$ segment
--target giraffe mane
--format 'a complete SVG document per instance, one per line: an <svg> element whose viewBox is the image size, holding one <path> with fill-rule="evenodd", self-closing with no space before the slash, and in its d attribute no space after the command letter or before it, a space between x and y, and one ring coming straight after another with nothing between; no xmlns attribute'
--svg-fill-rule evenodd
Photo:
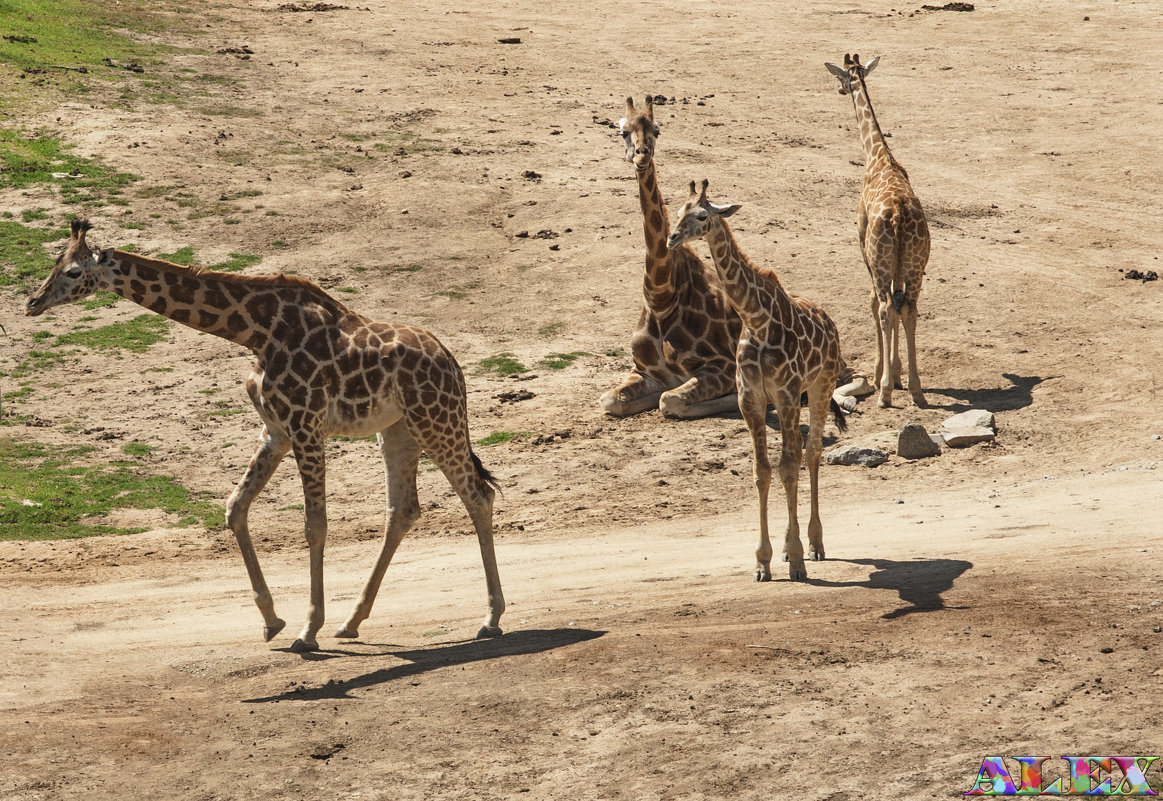
<svg viewBox="0 0 1163 801"><path fill-rule="evenodd" d="M307 290L321 298L334 302L338 302L319 285L305 278L280 273L273 275L249 275L213 270L196 266L186 266L128 251L115 250L119 259L132 261L154 267L173 274L183 274L196 277L211 278L229 283L260 287L297 287Z"/></svg>

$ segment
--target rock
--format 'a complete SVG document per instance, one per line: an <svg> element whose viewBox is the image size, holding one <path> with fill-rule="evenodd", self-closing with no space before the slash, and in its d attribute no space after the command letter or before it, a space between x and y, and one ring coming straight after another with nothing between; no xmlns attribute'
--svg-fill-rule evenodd
<svg viewBox="0 0 1163 801"><path fill-rule="evenodd" d="M897 443L897 455L903 458L914 459L935 456L940 454L940 446L921 424L914 422L910 422L903 427L899 433Z"/></svg>
<svg viewBox="0 0 1163 801"><path fill-rule="evenodd" d="M953 416L944 421L941 428L951 430L965 428L983 427L996 430L994 414L985 410L971 410Z"/></svg>
<svg viewBox="0 0 1163 801"><path fill-rule="evenodd" d="M981 426L963 426L952 429L943 429L941 435L948 446L956 448L966 447L980 442L993 441L997 436L992 428Z"/></svg>
<svg viewBox="0 0 1163 801"><path fill-rule="evenodd" d="M830 449L825 455L825 463L837 465L859 465L869 467L875 467L887 461L889 455L884 451L879 449L848 444Z"/></svg>

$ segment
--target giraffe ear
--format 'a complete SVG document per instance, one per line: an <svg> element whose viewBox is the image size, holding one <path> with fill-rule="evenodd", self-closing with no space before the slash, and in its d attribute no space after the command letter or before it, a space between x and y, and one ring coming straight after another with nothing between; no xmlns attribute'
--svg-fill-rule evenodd
<svg viewBox="0 0 1163 801"><path fill-rule="evenodd" d="M847 74L845 70L838 66L834 64L825 62L825 67L834 75L839 78L844 78Z"/></svg>
<svg viewBox="0 0 1163 801"><path fill-rule="evenodd" d="M731 216L741 208L741 204L722 205L722 206L708 203L708 205L715 214L724 218Z"/></svg>
<svg viewBox="0 0 1163 801"><path fill-rule="evenodd" d="M880 56L876 56L863 67L864 75L868 75L876 66L880 60Z"/></svg>

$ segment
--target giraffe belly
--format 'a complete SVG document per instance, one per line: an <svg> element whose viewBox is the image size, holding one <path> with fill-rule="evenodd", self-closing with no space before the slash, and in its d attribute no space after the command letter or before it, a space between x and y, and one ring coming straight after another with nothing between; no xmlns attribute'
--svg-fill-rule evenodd
<svg viewBox="0 0 1163 801"><path fill-rule="evenodd" d="M329 436L342 436L361 437L379 433L403 418L403 412L399 405L394 402L380 400L373 404L350 404L342 402L334 404L329 417Z"/></svg>

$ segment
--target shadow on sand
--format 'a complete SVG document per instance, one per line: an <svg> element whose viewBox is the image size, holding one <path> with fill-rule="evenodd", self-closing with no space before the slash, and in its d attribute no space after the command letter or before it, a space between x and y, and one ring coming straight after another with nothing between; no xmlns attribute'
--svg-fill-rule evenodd
<svg viewBox="0 0 1163 801"><path fill-rule="evenodd" d="M492 639L462 641L439 644L431 648L395 651L389 646L380 654L370 656L393 656L406 662L341 681L330 681L324 686L313 688L297 687L295 691L264 697L244 699L244 703L264 703L284 701L335 700L353 698L350 691L407 678L440 668L491 659L537 653L575 644L603 636L605 631L566 629L517 631ZM330 651L326 649L302 655L305 659L315 661L346 656L368 657L369 654L350 651Z"/></svg>
<svg viewBox="0 0 1163 801"><path fill-rule="evenodd" d="M949 608L960 609L965 607L947 607L940 594L953 587L954 581L972 567L972 563L964 560L940 559L909 561L905 562L881 559L855 559L851 560L835 560L877 568L865 582L836 582L809 578L807 583L823 587L862 587L895 590L906 605L882 615L882 619L895 619L912 613L938 611Z"/></svg>
<svg viewBox="0 0 1163 801"><path fill-rule="evenodd" d="M984 409L994 413L1019 409L1032 405L1033 401L1032 390L1041 383L1058 377L1021 376L1007 373L1001 376L1011 382L1011 387L975 389L947 388L926 388L926 392L954 399L953 403L937 404L929 400L929 406L959 413L973 409Z"/></svg>

